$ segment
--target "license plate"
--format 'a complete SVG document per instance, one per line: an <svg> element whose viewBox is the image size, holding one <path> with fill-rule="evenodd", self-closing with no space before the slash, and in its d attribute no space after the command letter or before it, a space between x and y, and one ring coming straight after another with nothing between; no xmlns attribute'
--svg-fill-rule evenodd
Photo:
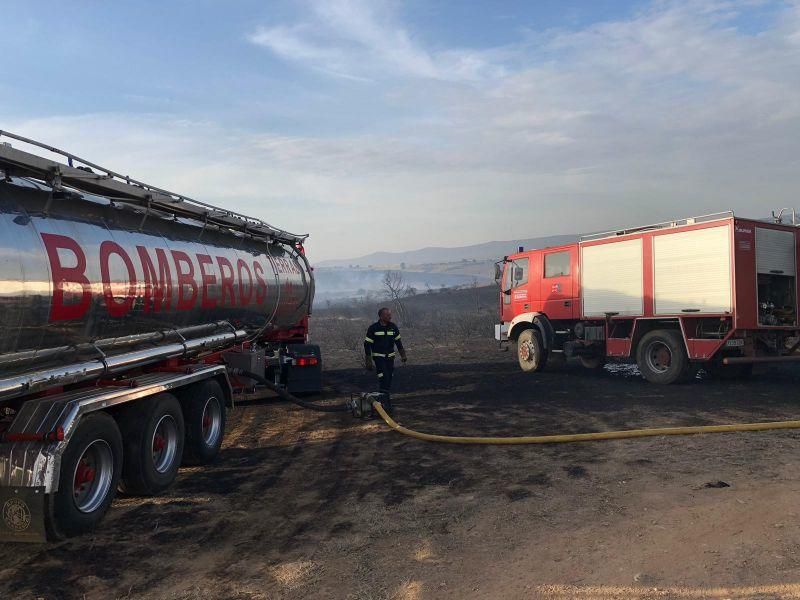
<svg viewBox="0 0 800 600"><path fill-rule="evenodd" d="M744 346L745 342L746 341L742 338L734 338L727 340L726 345L728 347L740 347Z"/></svg>

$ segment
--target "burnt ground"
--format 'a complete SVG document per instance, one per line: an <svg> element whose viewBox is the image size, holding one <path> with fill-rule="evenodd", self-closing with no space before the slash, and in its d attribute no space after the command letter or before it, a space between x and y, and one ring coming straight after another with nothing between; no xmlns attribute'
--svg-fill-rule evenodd
<svg viewBox="0 0 800 600"><path fill-rule="evenodd" d="M800 598L800 431L720 434L545 446L487 447L432 444L401 436L376 421L357 421L348 415L315 413L264 398L232 411L223 452L214 466L183 470L171 491L156 498L119 498L101 526L94 534L52 545L6 545L0 549L0 598L152 599L381 598ZM420 431L475 435L515 435L798 418L800 368L762 368L748 383L701 380L673 387L649 386L628 368L594 374L572 364L531 376L519 371L512 357L484 342L465 350L420 356L397 371L397 420ZM370 375L358 369L334 368L328 371L326 399L344 398L349 391L372 388Z"/></svg>

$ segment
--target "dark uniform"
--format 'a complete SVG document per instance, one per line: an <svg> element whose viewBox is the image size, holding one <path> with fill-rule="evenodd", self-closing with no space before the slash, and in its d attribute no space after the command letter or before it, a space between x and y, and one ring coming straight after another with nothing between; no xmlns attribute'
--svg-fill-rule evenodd
<svg viewBox="0 0 800 600"><path fill-rule="evenodd" d="M364 345L367 362L371 359L374 363L378 379L379 391L388 395L390 391L394 366L395 346L402 355L404 351L398 327L392 322L384 325L379 321L374 323L367 329Z"/></svg>

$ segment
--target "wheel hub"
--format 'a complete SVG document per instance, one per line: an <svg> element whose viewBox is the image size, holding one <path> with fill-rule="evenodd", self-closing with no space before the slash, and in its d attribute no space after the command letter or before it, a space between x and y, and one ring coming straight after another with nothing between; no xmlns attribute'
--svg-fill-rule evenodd
<svg viewBox="0 0 800 600"><path fill-rule="evenodd" d="M175 421L171 415L167 414L160 419L155 428L152 440L152 458L155 469L160 473L164 473L170 470L174 463L177 453L178 447L178 443L177 439L178 431Z"/></svg>
<svg viewBox="0 0 800 600"><path fill-rule="evenodd" d="M89 514L93 512L103 505L111 489L114 471L114 459L112 449L104 439L98 439L87 445L76 465L73 475L73 498L78 511Z"/></svg>
<svg viewBox="0 0 800 600"><path fill-rule="evenodd" d="M217 442L222 431L222 410L219 399L212 396L207 401L203 409L202 424L202 434L204 443L209 446L214 446Z"/></svg>
<svg viewBox="0 0 800 600"><path fill-rule="evenodd" d="M525 342L520 344L519 351L519 357L525 361L529 361L533 360L533 355L534 353L530 342Z"/></svg>
<svg viewBox="0 0 800 600"><path fill-rule="evenodd" d="M671 355L666 349L660 348L656 353L656 358L657 364L667 367L671 364Z"/></svg>
<svg viewBox="0 0 800 600"><path fill-rule="evenodd" d="M75 484L76 488L82 488L88 483L94 481L96 474L96 470L88 465L86 459L83 459L78 466L75 477Z"/></svg>
<svg viewBox="0 0 800 600"><path fill-rule="evenodd" d="M162 450L166 447L166 442L165 438L161 435L155 435L153 443L153 450L157 452Z"/></svg>
<svg viewBox="0 0 800 600"><path fill-rule="evenodd" d="M672 353L669 347L662 342L658 341L659 342L653 342L648 349L647 357L648 365L654 372L662 373L670 369L672 358Z"/></svg>

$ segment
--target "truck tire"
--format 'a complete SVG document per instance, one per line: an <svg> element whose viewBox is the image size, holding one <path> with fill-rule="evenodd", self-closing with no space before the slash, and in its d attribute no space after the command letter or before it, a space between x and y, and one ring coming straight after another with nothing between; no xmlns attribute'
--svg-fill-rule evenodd
<svg viewBox="0 0 800 600"><path fill-rule="evenodd" d="M537 372L542 370L546 366L547 360L547 355L545 351L540 333L536 329L530 328L521 332L517 340L517 352L519 364L522 370L526 372Z"/></svg>
<svg viewBox="0 0 800 600"><path fill-rule="evenodd" d="M111 416L103 412L97 412L88 415L82 419L69 442L61 460L59 488L52 501L52 522L48 523L48 534L55 539L82 534L92 530L103 518L114 499L122 470L123 454L123 442L118 426Z"/></svg>
<svg viewBox="0 0 800 600"><path fill-rule="evenodd" d="M226 416L225 395L219 382L213 379L209 379L200 383L187 387L181 394L185 425L185 441L183 455L183 465L199 465L211 463L218 455L224 435L226 422Z"/></svg>
<svg viewBox="0 0 800 600"><path fill-rule="evenodd" d="M689 362L683 339L679 331L671 330L655 330L644 335L637 348L637 365L644 378L651 383L664 384L672 384L687 377L689 370Z"/></svg>
<svg viewBox="0 0 800 600"><path fill-rule="evenodd" d="M167 393L160 393L132 403L120 416L118 420L122 433L124 448L123 469L120 490L127 494L136 495L155 495L167 488L173 483L181 463L185 437L183 413L176 397Z"/></svg>

